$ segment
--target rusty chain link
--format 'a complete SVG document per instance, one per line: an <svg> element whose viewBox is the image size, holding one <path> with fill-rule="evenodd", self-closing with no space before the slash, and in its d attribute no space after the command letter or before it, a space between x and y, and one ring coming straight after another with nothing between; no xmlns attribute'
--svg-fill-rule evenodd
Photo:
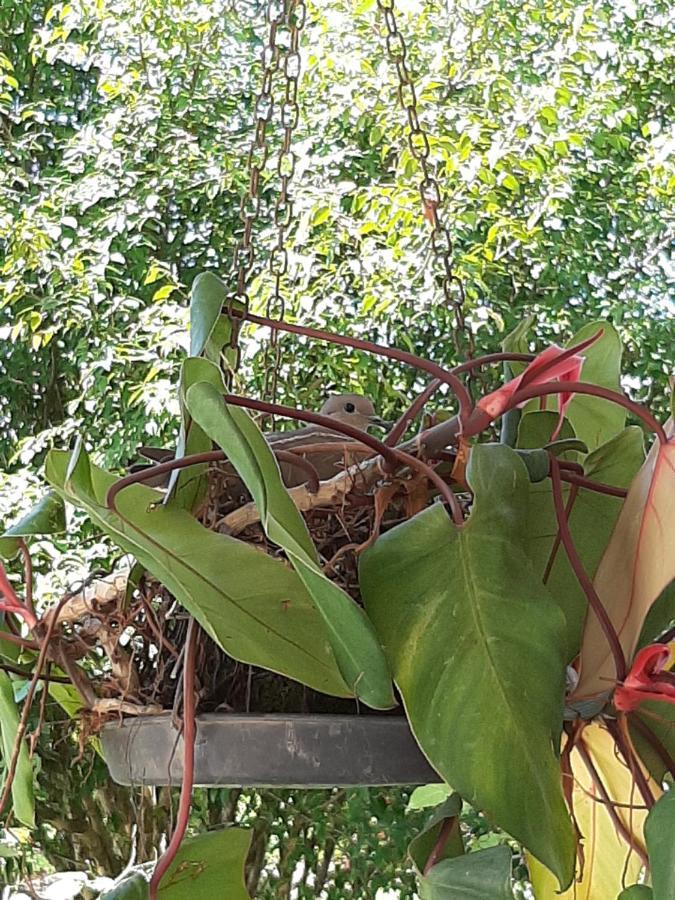
<svg viewBox="0 0 675 900"><path fill-rule="evenodd" d="M285 314L285 301L282 291L282 281L288 271L288 251L285 245L286 234L293 217L293 202L289 194L289 187L295 173L296 157L291 147L293 134L299 120L298 88L301 60L299 50L300 35L306 19L306 6L304 0L285 0L285 21L279 44L285 44L283 59L284 93L280 109L280 119L283 130L282 142L277 161L277 172L280 184L275 206L273 219L277 234L277 241L271 252L269 260L269 269L274 281L274 289L266 303L266 317L283 319ZM276 401L278 376L281 359L281 351L278 332L272 331L265 359L265 376L263 390L264 397L272 402Z"/></svg>
<svg viewBox="0 0 675 900"><path fill-rule="evenodd" d="M448 226L443 222L442 215L443 196L437 180L433 174L429 160L431 153L429 137L419 120L416 89L408 64L408 53L407 46L397 26L394 0L377 0L377 6L383 17L386 29L386 51L397 72L399 82L397 92L400 105L406 114L409 128L408 145L411 154L421 168L422 178L419 189L424 215L432 226L431 241L433 253L442 271L442 288L445 300L454 313L453 343L460 357L469 358L475 356L475 341L464 315L465 294L463 284L452 268L454 247ZM462 348L462 338L466 344Z"/></svg>

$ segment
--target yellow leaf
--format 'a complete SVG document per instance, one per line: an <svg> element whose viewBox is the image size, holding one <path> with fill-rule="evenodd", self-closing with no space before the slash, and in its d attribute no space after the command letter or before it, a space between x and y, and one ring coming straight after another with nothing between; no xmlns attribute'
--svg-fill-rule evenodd
<svg viewBox="0 0 675 900"><path fill-rule="evenodd" d="M596 591L614 626L629 666L632 660L643 624L650 607L675 576L675 425L671 419L664 428L669 439L664 445L656 441L640 471L634 479L594 579ZM571 700L588 699L606 693L616 679L615 667L608 643L595 615L589 610L584 631L580 660L580 679Z"/></svg>
<svg viewBox="0 0 675 900"><path fill-rule="evenodd" d="M528 855L530 877L537 900L614 900L624 887L637 882L642 868L642 862L638 854L631 849L619 833L591 777L579 750L575 747L572 751L570 761L574 779L573 802L577 825L581 833L585 867L568 891L561 894L557 892L558 884L554 876L534 858ZM647 810L634 808L644 805L630 773L617 754L612 736L599 723L591 723L582 731L581 740L611 800L624 806L615 806L616 815L644 853L643 829ZM655 797L659 797L662 791L645 771L645 776Z"/></svg>

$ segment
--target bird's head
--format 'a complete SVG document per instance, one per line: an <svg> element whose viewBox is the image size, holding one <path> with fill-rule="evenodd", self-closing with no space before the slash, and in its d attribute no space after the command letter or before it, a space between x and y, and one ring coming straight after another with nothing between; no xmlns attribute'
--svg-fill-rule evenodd
<svg viewBox="0 0 675 900"><path fill-rule="evenodd" d="M333 395L329 397L320 409L321 414L364 431L373 426L388 428L390 424L376 415L374 406L370 399L361 395L349 393L350 394Z"/></svg>

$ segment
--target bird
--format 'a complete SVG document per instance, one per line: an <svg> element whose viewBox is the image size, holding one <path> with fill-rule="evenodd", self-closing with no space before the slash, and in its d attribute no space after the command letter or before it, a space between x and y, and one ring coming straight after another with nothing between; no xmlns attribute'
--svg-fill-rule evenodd
<svg viewBox="0 0 675 900"><path fill-rule="evenodd" d="M308 481L308 470L288 460L289 454L299 450L298 456L308 460L321 481L336 475L344 463L350 464L356 460L343 445L352 440L342 433L320 425L311 424L291 430L270 432L264 435L273 450L281 455L280 466L282 479L287 487L295 487ZM370 427L389 428L391 424L376 414L375 408L370 398L356 393L330 395L319 409L320 414L339 423L347 424L365 433ZM166 448L140 447L138 451L140 455L154 463L166 462L174 458L174 451ZM159 476L143 481L147 484L159 487L166 486L169 476ZM153 465L142 464L131 466L130 472L149 470ZM316 452L312 452L311 445L316 445Z"/></svg>

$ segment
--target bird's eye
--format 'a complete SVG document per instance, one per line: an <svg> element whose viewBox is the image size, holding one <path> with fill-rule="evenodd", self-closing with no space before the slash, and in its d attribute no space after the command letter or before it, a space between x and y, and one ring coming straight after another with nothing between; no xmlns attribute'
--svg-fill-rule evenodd
<svg viewBox="0 0 675 900"><path fill-rule="evenodd" d="M347 402L344 407L345 411L349 413L353 413L354 412L356 407L353 403L349 402Z"/></svg>

